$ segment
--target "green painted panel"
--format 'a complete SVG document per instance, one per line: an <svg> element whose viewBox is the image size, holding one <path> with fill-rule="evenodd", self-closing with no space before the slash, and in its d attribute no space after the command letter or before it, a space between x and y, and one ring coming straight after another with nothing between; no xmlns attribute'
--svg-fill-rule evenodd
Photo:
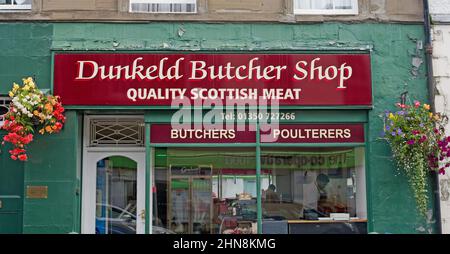
<svg viewBox="0 0 450 254"><path fill-rule="evenodd" d="M22 198L21 196L9 195L0 195L0 202L1 204L0 209L0 213L9 212L16 212L21 210L22 208Z"/></svg>
<svg viewBox="0 0 450 254"><path fill-rule="evenodd" d="M9 150L12 146L8 144L4 146L0 146L0 201L2 204L0 210L0 233L22 233L22 218L23 196L24 173L23 168L23 162L15 161L9 158ZM0 134L0 140L3 140L5 132L1 131Z"/></svg>
<svg viewBox="0 0 450 254"><path fill-rule="evenodd" d="M48 186L48 199L34 199L26 198L24 202L24 233L67 233L75 231L79 228L79 222L78 218L79 214L78 167L81 162L77 160L79 151L78 142L80 135L78 118L76 112L67 110L66 114L67 120L62 132L56 134L45 136L38 135L33 143L29 148L29 161L25 165L25 185Z"/></svg>
<svg viewBox="0 0 450 254"><path fill-rule="evenodd" d="M21 77L33 76L41 89L49 89L50 85L51 54L50 50L53 30L53 24L33 23L0 23L0 94L7 94L11 88L13 82L21 82Z"/></svg>
<svg viewBox="0 0 450 254"><path fill-rule="evenodd" d="M12 195L23 196L23 168L24 164L22 162L13 160L8 156L10 156L9 151L12 147L8 142L5 146L0 146L0 195ZM5 133L4 131L0 131L0 140L2 140Z"/></svg>
<svg viewBox="0 0 450 254"><path fill-rule="evenodd" d="M22 217L20 212L0 212L0 234L18 234L22 233L22 226L21 228L22 222Z"/></svg>

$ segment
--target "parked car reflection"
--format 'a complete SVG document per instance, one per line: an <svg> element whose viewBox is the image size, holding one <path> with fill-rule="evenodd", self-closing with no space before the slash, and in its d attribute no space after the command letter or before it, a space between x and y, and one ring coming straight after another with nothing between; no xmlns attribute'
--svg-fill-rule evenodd
<svg viewBox="0 0 450 254"><path fill-rule="evenodd" d="M123 208L107 204L97 204L97 211L108 211L108 213L102 213L110 215L108 217L102 216L96 218L96 228L95 230L96 234L136 234L136 217L134 208L129 208L129 210L123 209ZM174 232L168 229L156 226L152 226L153 234L175 234Z"/></svg>

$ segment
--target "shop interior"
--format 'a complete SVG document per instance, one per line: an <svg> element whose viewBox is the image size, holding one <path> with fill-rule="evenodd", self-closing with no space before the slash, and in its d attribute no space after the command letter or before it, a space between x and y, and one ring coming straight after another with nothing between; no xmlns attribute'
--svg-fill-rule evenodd
<svg viewBox="0 0 450 254"><path fill-rule="evenodd" d="M263 233L275 233L286 230L288 224L304 225L312 223L337 223L353 221L363 221L367 218L366 211L364 162L364 147L273 148L265 147L261 149L261 170L259 176L256 171L256 154L254 148L153 148L154 167L153 172L153 219L155 228L165 228L176 233L205 234L244 234L257 233L258 219L258 178L260 182L259 190L261 199L261 209Z"/></svg>

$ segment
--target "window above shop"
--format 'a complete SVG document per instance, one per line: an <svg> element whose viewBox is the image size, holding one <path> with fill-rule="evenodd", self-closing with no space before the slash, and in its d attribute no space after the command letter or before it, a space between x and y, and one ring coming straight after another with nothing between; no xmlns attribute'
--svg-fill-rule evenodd
<svg viewBox="0 0 450 254"><path fill-rule="evenodd" d="M10 11L16 11L27 10L31 10L32 2L32 0L0 0L0 10L3 11L5 10Z"/></svg>
<svg viewBox="0 0 450 254"><path fill-rule="evenodd" d="M130 12L147 13L173 13L177 14L196 13L197 11L197 7L196 0L130 0L130 6L129 8Z"/></svg>
<svg viewBox="0 0 450 254"><path fill-rule="evenodd" d="M294 14L309 15L358 15L358 0L294 0Z"/></svg>

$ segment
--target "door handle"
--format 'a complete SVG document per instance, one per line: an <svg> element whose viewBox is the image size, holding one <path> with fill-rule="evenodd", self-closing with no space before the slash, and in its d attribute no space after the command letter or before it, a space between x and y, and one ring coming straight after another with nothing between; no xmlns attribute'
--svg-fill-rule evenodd
<svg viewBox="0 0 450 254"><path fill-rule="evenodd" d="M139 214L140 218L143 220L145 220L145 208L144 210L143 208Z"/></svg>

